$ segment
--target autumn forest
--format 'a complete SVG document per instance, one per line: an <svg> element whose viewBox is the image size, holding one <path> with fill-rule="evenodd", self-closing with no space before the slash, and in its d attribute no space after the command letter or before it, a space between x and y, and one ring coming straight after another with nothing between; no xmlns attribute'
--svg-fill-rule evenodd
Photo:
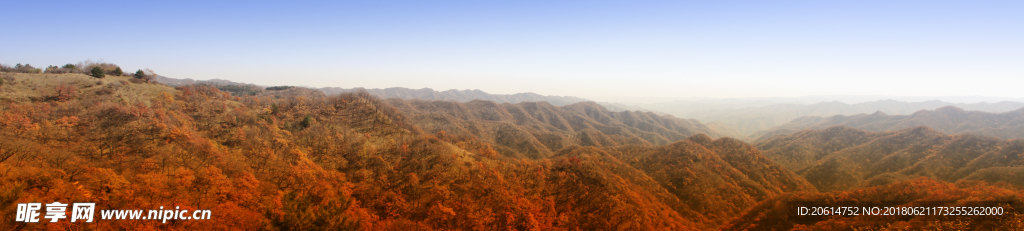
<svg viewBox="0 0 1024 231"><path fill-rule="evenodd" d="M913 116L866 115L829 118L803 118L769 131L758 139L748 139L700 121L641 111L614 111L590 100L556 106L546 101L501 102L376 97L365 91L326 92L311 88L197 83L174 86L160 83L151 70L123 71L114 64L86 64L96 68L73 65L43 69L21 66L4 68L0 80L0 230L973 230L1024 230L1024 195L1024 141L1018 136L1024 116L1021 110L1003 113L966 112L958 108L944 108ZM98 209L155 209L161 206L213 211L211 220L99 220L91 222L14 222L19 203L95 202ZM823 216L798 219L792 205L807 201L893 202L892 206L967 206L979 203L996 203L1008 212L1000 216Z"/></svg>

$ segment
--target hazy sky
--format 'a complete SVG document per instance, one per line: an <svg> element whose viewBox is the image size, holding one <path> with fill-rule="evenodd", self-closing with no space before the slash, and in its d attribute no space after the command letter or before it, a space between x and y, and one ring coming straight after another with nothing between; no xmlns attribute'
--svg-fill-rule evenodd
<svg viewBox="0 0 1024 231"><path fill-rule="evenodd" d="M267 85L291 85L382 88L395 87L446 89L479 89L492 93L534 92L547 95L569 95L598 99L622 96L639 97L777 97L811 95L975 95L1024 98L1024 1L676 1L654 2L628 1L454 1L272 2L140 1L5 1L0 18L6 27L0 38L0 64L30 63L35 66L58 65L90 59L116 63L131 71L148 67L168 77L202 79L216 78Z"/></svg>

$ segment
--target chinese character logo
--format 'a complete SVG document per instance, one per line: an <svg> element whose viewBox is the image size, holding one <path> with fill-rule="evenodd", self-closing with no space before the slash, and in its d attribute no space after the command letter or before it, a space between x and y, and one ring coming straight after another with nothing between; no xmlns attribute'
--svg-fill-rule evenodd
<svg viewBox="0 0 1024 231"><path fill-rule="evenodd" d="M40 212L43 208L43 203L19 203L17 207L16 217L15 221L20 222L36 223L40 221ZM93 220L95 208L95 203L74 203L72 206L70 222L75 222L79 220L85 220L85 222L92 222ZM67 219L67 208L69 204L65 204L58 202L54 202L49 204L45 204L45 215L41 218L45 219L49 219L49 222L57 222L61 219Z"/></svg>

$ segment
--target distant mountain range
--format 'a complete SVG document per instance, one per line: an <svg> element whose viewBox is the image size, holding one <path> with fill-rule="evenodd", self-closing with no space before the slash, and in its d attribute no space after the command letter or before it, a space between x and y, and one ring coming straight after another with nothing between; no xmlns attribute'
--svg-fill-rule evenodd
<svg viewBox="0 0 1024 231"><path fill-rule="evenodd" d="M158 75L155 79L157 82L172 86L179 86L193 84L202 84L225 85L254 85L254 84L235 82L227 80L219 79L204 80L182 79L172 78Z"/></svg>
<svg viewBox="0 0 1024 231"><path fill-rule="evenodd" d="M399 87L380 89L371 89L357 88L347 89L335 87L318 88L327 94L334 94L346 92L353 92L363 90L374 96L385 99L391 98L410 99L439 100L462 102L468 102L474 100L483 100L492 101L498 103L514 103L544 101L556 106L561 106L590 100L577 97L567 96L547 96L529 92L508 95L500 94L490 94L480 90L457 90L453 89L445 91L436 91L430 88L416 89L403 88Z"/></svg>
<svg viewBox="0 0 1024 231"><path fill-rule="evenodd" d="M946 106L954 106L967 110L989 112L1003 112L1015 110L1024 107L1024 103L1007 101L995 103L973 103L969 104L945 102L936 100L919 102L904 102L892 100L884 100L851 104L836 101L811 104L807 105L786 103L780 104L770 104L766 102L755 102L720 100L709 101L680 101L668 103L640 105L645 108L668 113L681 118L693 118L706 123L717 121L738 131L744 136L755 135L758 131L767 130L801 117L812 116L857 115L856 114L881 112L891 115L906 115L922 110L931 110ZM747 140L755 139L760 136L746 137Z"/></svg>
<svg viewBox="0 0 1024 231"><path fill-rule="evenodd" d="M728 136L750 141L776 134L784 134L808 128L821 128L842 123L838 121L847 118L849 126L860 127L851 123L857 122L862 123L872 118L852 117L831 117L838 115L853 115L879 112L884 114L872 114L874 119L881 115L907 115L923 110L931 110L946 106L954 106L967 110L985 112L1005 112L1024 108L1024 103L1007 101L995 103L953 103L935 100L919 102L904 102L893 100L883 100L850 104L837 101L808 104L804 103L825 98L818 96L810 97L751 99L727 99L688 101L679 101L651 104L598 103L606 110L613 112L633 111L650 112L660 116L670 114L678 118L693 118L692 123L708 128L712 136ZM373 96L384 99L395 98L409 100L414 99L451 101L464 103L476 100L483 100L498 103L546 102L554 106L563 106L591 100L570 96L547 96L534 93L502 94L492 94L479 90L456 90L438 91L428 88L419 89L399 88L376 89L326 87L317 89L329 95L348 92L364 91ZM220 86L220 90L232 92L241 95L253 95L267 87L219 79L206 80L178 79L158 76L158 82L174 86L193 84L208 84ZM1006 138L1018 137L1015 132L1020 126L1011 121L1004 121L1007 127L1001 129L999 124L974 125L987 130L974 133ZM892 124L892 130L911 126L910 124L930 126L947 133L967 132L967 127L957 129L944 127L937 124L907 122L899 124ZM896 117L885 122L877 121L869 126L880 127L900 119ZM845 96L847 100L863 100L871 97ZM861 128L873 131L885 131L869 127ZM954 99L972 99L963 97ZM814 117L830 117L829 119Z"/></svg>
<svg viewBox="0 0 1024 231"><path fill-rule="evenodd" d="M621 103L599 102L597 102L606 108L611 111L637 111L652 112L661 115L669 115L666 113L659 112L655 111L652 111L637 105L629 105Z"/></svg>
<svg viewBox="0 0 1024 231"><path fill-rule="evenodd" d="M440 100L463 102L468 102L474 100L485 100L500 103L514 103L544 101L557 106L567 105L579 102L591 101L583 98L568 96L547 96L529 92L513 94L492 94L479 90L457 90L453 89L445 91L437 91L429 88L417 89L413 89L397 87L392 88L378 89L352 88L348 89L336 87L326 87L317 89L329 95L347 92L365 91L374 96L384 99L392 98L409 99ZM204 80L182 79L171 78L163 76L159 76L155 79L161 83L173 86L179 86L193 84L232 85L254 86L260 86L254 84L236 82L220 79ZM259 87L265 88L269 86L261 86ZM229 91L232 89L220 89Z"/></svg>
<svg viewBox="0 0 1024 231"><path fill-rule="evenodd" d="M790 122L765 131L759 132L751 136L761 139L767 139L776 135L787 134L809 129L822 129L837 125L842 125L870 131L891 131L920 126L926 126L941 132L950 134L967 133L1004 138L1005 139L1024 138L1024 108L1002 113L992 113L977 111L966 111L960 108L952 106L946 106L935 110L922 110L910 115L889 115L880 111L872 114L864 114L849 116L838 115L829 117L809 116L796 119ZM989 104L990 109L998 109L995 104ZM1004 102L1008 107L1016 104ZM977 107L985 105L972 105Z"/></svg>

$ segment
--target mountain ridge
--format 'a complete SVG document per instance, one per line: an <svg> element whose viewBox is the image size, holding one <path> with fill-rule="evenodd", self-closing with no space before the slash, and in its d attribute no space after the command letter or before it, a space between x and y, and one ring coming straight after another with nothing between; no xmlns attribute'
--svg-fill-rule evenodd
<svg viewBox="0 0 1024 231"><path fill-rule="evenodd" d="M927 126L942 132L951 134L966 133L998 137L1005 139L1024 138L1024 107L1016 110L999 113L993 113L978 111L969 111L953 106L945 106L934 110L920 110L909 115L890 115L880 111L870 114L862 114L847 116L839 115L828 117L807 116L799 118L771 129L756 133L751 137L758 137L757 140L767 139L775 135L786 134L809 129L820 129L837 125L843 125L876 132L897 130L919 126Z"/></svg>
<svg viewBox="0 0 1024 231"><path fill-rule="evenodd" d="M992 112L1002 112L1011 111L1024 107L1024 102L1004 101L996 103L974 103L970 104L958 103L952 103L935 100L916 102L907 102L892 100L880 100L851 104L835 101L822 102L811 104L778 103L764 102L757 103L720 105L712 103L717 101L706 102L700 101L691 102L685 101L670 103L640 105L645 108L660 111L684 118L693 118L705 123L717 121L735 129L742 133L744 139L750 141L757 139L757 132L767 130L802 117L815 116L852 115L866 113L874 113L880 111L888 114L907 115L923 110L932 110L945 106L955 106L969 110Z"/></svg>
<svg viewBox="0 0 1024 231"><path fill-rule="evenodd" d="M589 100L577 97L569 96L561 96L541 95L536 93L528 92L512 94L491 94L478 89L470 90L460 90L452 89L444 91L437 91L430 88L414 89L396 87L381 89L376 88L372 89L358 88L347 89L335 87L326 87L318 89L328 94L333 94L347 92L366 91L372 95L385 99L391 98L412 99L437 100L444 100L460 102L468 102L474 100L483 100L492 101L498 103L513 103L537 101L545 101L557 106L561 106L580 102L589 101Z"/></svg>
<svg viewBox="0 0 1024 231"><path fill-rule="evenodd" d="M523 102L515 104L478 100L462 103L449 101L407 100L392 98L386 101L403 113L409 116L410 120L429 133L444 132L453 136L484 140L497 144L500 152L516 156L522 155L534 157L548 156L562 148L574 145L602 147L624 144L651 145L662 145L681 140L700 133L708 134L715 138L726 136L714 129L704 125L695 120L680 119L670 116L662 116L649 112L624 111L620 112L613 112L596 103L587 101L563 106L555 106L546 102Z"/></svg>
<svg viewBox="0 0 1024 231"><path fill-rule="evenodd" d="M365 91L377 97L385 99L390 98L437 100L445 100L461 102L466 102L474 100L486 100L501 103L514 103L534 101L545 101L557 106L561 106L579 102L590 101L583 98L571 96L564 96L542 95L536 93L528 92L512 94L491 94L478 89L468 90L463 90L451 89L444 91L439 91L428 88L414 89L399 87L384 88L384 89L375 88L369 89L360 87L347 89L338 87L326 87L318 88L306 87L319 90L329 95L350 92ZM171 78L164 76L157 76L156 81L162 83L172 86L180 86L192 84L199 84L250 86L256 86L264 88L271 86L265 86L248 83L236 82L222 79L200 80Z"/></svg>
<svg viewBox="0 0 1024 231"><path fill-rule="evenodd" d="M894 131L874 132L839 125L820 130L807 130L787 135L781 135L757 142L755 146L767 157L808 180L821 192L850 190L862 187L882 185L921 176L951 182L970 179L1009 183L1015 187L1024 187L1023 182L1012 177L1024 171L1024 139L1006 139L970 134L949 135L928 127L921 126Z"/></svg>

